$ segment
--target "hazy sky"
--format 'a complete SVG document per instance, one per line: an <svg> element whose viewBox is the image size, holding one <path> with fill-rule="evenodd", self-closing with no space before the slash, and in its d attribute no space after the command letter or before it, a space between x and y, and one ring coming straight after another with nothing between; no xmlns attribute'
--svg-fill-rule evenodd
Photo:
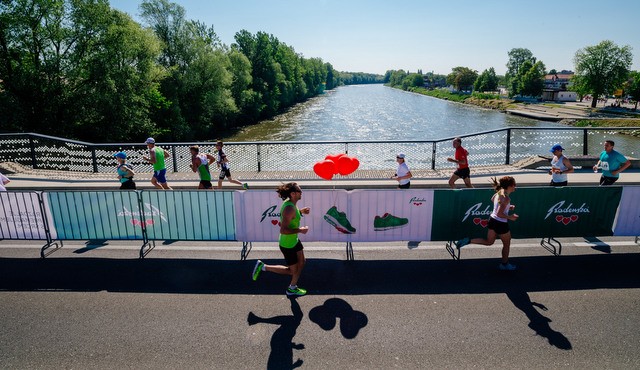
<svg viewBox="0 0 640 370"><path fill-rule="evenodd" d="M509 51L513 48L526 48L549 69L574 69L573 58L577 49L595 45L604 40L611 40L619 46L630 45L634 56L632 70L640 70L640 1L634 0L616 2L588 0L543 0L531 1L509 0L279 0L178 0L173 2L185 7L187 19L199 20L208 25L212 25L223 43L229 45L234 42L234 34L243 29L253 34L259 31L271 34L307 58L316 57L332 64L335 70L384 74L388 70L404 69L413 72L419 69L447 75L454 66L465 66L481 72L493 66L498 74L505 74ZM140 22L138 17L140 0L111 0L112 7L126 12Z"/></svg>

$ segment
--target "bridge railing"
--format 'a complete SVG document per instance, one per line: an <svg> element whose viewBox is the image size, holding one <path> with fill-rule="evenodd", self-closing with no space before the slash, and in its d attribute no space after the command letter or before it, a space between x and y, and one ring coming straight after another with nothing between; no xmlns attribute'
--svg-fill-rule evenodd
<svg viewBox="0 0 640 370"><path fill-rule="evenodd" d="M434 140L344 141L230 142L223 147L235 171L290 171L310 169L328 154L346 153L359 159L361 169L368 170L394 168L396 153L401 152L407 153L407 161L412 169L439 169L453 167L446 159L453 156L452 137ZM463 145L469 152L469 161L472 166L480 166L510 164L533 155L549 155L549 149L553 144L560 143L568 156L587 155L595 156L601 152L604 140L615 140L617 149L628 156L637 157L637 149L640 145L640 127L586 128L568 127L564 128L515 127L461 135ZM0 134L0 162L14 162L37 169L101 173L113 171L114 162L113 153L120 151L127 152L128 162L137 168L149 168L148 164L142 158L147 155L146 145L137 143L116 143L96 144L31 133L13 134ZM171 172L191 172L189 146L196 144L200 146L202 152L215 153L215 142L176 143L168 142L156 144L171 152L171 156L167 161L167 169Z"/></svg>

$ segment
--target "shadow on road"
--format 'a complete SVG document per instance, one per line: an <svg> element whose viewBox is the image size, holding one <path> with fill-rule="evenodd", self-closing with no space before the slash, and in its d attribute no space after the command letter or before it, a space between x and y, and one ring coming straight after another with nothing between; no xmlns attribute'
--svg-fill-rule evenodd
<svg viewBox="0 0 640 370"><path fill-rule="evenodd" d="M303 360L299 358L293 363L293 349L300 350L305 349L304 344L299 343L297 344L293 342L297 330L303 318L303 313L295 297L290 297L292 315L285 315L266 318L262 318L251 312L248 315L247 321L250 326L262 323L280 325L273 334L271 340L271 352L268 359L267 365L267 369L291 369L299 367L303 364Z"/></svg>
<svg viewBox="0 0 640 370"><path fill-rule="evenodd" d="M497 258L459 260L421 260L394 260L350 261L308 258L301 282L310 294L352 295L375 294L465 294L504 293L518 290L527 292L596 289L623 289L640 287L640 275L635 270L640 263L640 253L568 256L537 256L511 258L519 267L514 273L497 271ZM282 284L286 283L280 275L264 274L255 282L250 278L255 261L149 258L145 259L75 258L50 258L45 259L29 258L0 258L0 291L27 291L50 290L84 291L145 292L199 294L282 294Z"/></svg>

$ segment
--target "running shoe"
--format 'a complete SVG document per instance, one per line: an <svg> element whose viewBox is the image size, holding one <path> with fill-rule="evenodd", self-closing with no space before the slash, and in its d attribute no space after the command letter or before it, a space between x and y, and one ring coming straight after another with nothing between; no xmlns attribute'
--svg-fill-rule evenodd
<svg viewBox="0 0 640 370"><path fill-rule="evenodd" d="M303 296L307 294L307 290L306 290L302 288L296 287L294 288L287 288L286 293L289 296Z"/></svg>
<svg viewBox="0 0 640 370"><path fill-rule="evenodd" d="M509 263L503 264L504 263L500 263L498 267L500 269L498 270L508 271L512 271L516 270L516 266Z"/></svg>
<svg viewBox="0 0 640 370"><path fill-rule="evenodd" d="M357 230L351 225L344 212L339 212L335 205L328 210L324 216L324 219L342 233L347 234L354 234Z"/></svg>
<svg viewBox="0 0 640 370"><path fill-rule="evenodd" d="M256 281L262 271L263 266L265 265L261 260L257 260L257 261L253 270L252 277L253 281Z"/></svg>
<svg viewBox="0 0 640 370"><path fill-rule="evenodd" d="M248 188L249 190L249 186L248 183L243 183L242 185L243 189L247 190Z"/></svg>
<svg viewBox="0 0 640 370"><path fill-rule="evenodd" d="M403 227L407 225L409 221L407 218L403 218L394 216L386 212L382 217L379 216L375 216L374 221L374 231L381 231L393 229Z"/></svg>
<svg viewBox="0 0 640 370"><path fill-rule="evenodd" d="M455 243L456 247L459 249L469 244L470 244L470 238L466 237L456 242Z"/></svg>

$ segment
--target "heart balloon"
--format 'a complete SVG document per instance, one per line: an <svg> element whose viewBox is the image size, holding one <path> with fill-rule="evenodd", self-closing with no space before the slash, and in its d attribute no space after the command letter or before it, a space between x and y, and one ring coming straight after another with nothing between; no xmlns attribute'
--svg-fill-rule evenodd
<svg viewBox="0 0 640 370"><path fill-rule="evenodd" d="M354 172L359 166L359 161L357 158L344 155L339 158L336 164L337 169L338 173L345 176L350 174Z"/></svg>
<svg viewBox="0 0 640 370"><path fill-rule="evenodd" d="M327 180L331 180L333 176L336 172L336 166L334 162L330 160L324 160L316 163L313 167L314 172L320 177Z"/></svg>
<svg viewBox="0 0 640 370"><path fill-rule="evenodd" d="M329 160L333 161L336 165L335 172L334 170L334 175L339 173L337 167L338 162L339 158L340 158L346 155L347 154L341 153L339 154L330 154L325 157L325 160Z"/></svg>

